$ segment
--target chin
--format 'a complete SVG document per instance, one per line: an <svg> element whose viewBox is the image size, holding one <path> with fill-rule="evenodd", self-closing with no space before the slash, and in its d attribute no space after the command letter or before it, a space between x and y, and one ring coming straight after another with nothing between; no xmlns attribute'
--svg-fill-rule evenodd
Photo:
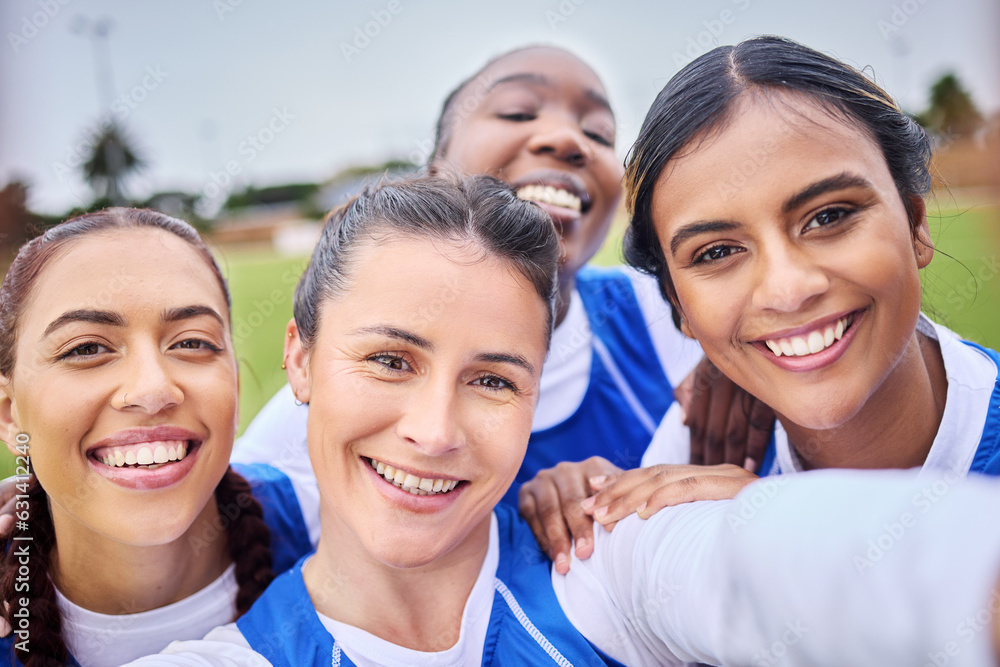
<svg viewBox="0 0 1000 667"><path fill-rule="evenodd" d="M817 401L811 405L807 402L799 402L789 411L777 411L788 421L801 428L819 431L835 429L849 422L860 410L861 406L849 404L845 402L836 400L832 401Z"/></svg>

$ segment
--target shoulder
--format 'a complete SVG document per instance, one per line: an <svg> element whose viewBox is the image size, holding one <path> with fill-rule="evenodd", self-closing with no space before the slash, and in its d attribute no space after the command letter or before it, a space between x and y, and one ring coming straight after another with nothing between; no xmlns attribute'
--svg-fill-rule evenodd
<svg viewBox="0 0 1000 667"><path fill-rule="evenodd" d="M252 650L235 623L215 628L200 640L171 642L160 654L139 659L129 664L145 667L170 666L184 665L194 667L270 667L271 663L263 656Z"/></svg>

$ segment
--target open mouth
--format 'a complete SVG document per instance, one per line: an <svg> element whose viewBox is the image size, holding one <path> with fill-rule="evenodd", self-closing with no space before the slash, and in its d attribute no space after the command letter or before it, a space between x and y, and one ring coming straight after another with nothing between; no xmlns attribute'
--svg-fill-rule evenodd
<svg viewBox="0 0 1000 667"><path fill-rule="evenodd" d="M802 357L818 353L828 348L841 339L854 323L855 312L852 312L822 327L803 335L799 335L782 338L768 339L762 341L775 356Z"/></svg>
<svg viewBox="0 0 1000 667"><path fill-rule="evenodd" d="M102 464L113 468L154 470L170 464L181 461L196 449L202 443L192 440L160 440L124 445L100 447L90 452L89 456Z"/></svg>
<svg viewBox="0 0 1000 667"><path fill-rule="evenodd" d="M575 194L563 188L550 185L528 185L517 189L516 194L520 199L567 209L581 213L583 206L583 200Z"/></svg>
<svg viewBox="0 0 1000 667"><path fill-rule="evenodd" d="M438 478L423 478L393 467L375 459L366 457L366 459L375 471L388 482L399 488L412 494L424 496L431 495L441 495L451 492L463 482L459 480Z"/></svg>

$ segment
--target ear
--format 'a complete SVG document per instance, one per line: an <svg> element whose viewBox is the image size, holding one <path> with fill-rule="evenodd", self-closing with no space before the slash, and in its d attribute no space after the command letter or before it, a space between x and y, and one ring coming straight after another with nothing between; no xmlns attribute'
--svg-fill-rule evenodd
<svg viewBox="0 0 1000 667"><path fill-rule="evenodd" d="M289 383L297 400L305 403L309 402L310 389L308 361L308 353L303 346L294 318L289 321L286 331L284 350L284 363Z"/></svg>
<svg viewBox="0 0 1000 667"><path fill-rule="evenodd" d="M21 455L20 451L16 450L17 436L21 431L18 425L10 381L7 377L0 375L0 437L7 446L8 450L16 456Z"/></svg>
<svg viewBox="0 0 1000 667"><path fill-rule="evenodd" d="M918 220L915 224L911 222L915 256L917 261L918 268L923 269L928 265L933 257L934 251L933 243L929 233L929 227L926 214L926 203L922 197L916 196L911 199L912 216Z"/></svg>

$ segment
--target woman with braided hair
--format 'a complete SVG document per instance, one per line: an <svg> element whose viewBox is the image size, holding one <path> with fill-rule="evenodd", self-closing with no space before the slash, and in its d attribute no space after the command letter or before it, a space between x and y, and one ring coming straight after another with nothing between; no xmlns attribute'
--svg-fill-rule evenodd
<svg viewBox="0 0 1000 667"><path fill-rule="evenodd" d="M276 469L258 464L235 470L228 464L237 422L238 374L231 333L229 292L220 270L198 234L188 224L151 211L117 208L73 218L23 246L0 287L0 436L35 478L19 487L16 528L6 546L0 580L4 619L12 626L0 649L4 664L45 665L117 665L158 650L174 639L195 638L245 612L273 578L311 547L296 497L306 493Z"/></svg>

